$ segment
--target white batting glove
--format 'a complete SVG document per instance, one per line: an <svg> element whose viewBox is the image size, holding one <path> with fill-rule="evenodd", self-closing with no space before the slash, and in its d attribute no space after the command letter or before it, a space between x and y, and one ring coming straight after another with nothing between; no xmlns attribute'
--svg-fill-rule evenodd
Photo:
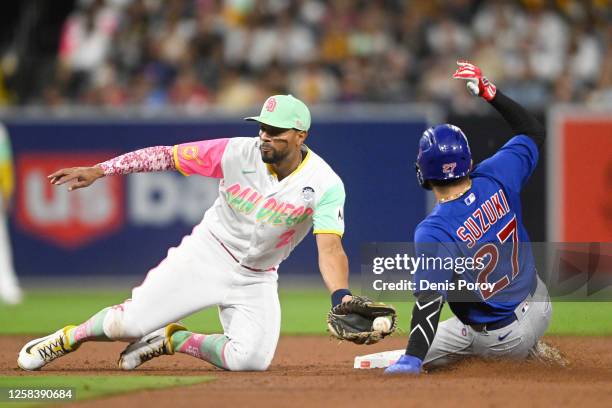
<svg viewBox="0 0 612 408"><path fill-rule="evenodd" d="M459 67L452 76L455 79L463 79L467 81L466 85L468 90L472 95L481 97L490 102L496 96L496 86L483 75L479 67L466 61L460 61L462 60L456 62L459 66Z"/></svg>

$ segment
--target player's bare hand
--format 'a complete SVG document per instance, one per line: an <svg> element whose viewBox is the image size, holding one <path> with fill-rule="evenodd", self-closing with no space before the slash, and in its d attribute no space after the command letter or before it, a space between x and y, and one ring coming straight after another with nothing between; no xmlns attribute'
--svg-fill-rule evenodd
<svg viewBox="0 0 612 408"><path fill-rule="evenodd" d="M476 96L479 96L490 102L495 97L496 91L496 86L485 77L479 67L467 61L459 60L457 63L459 67L452 76L455 79L462 79L467 81L467 88L470 93Z"/></svg>
<svg viewBox="0 0 612 408"><path fill-rule="evenodd" d="M62 185L68 183L68 190L70 191L81 188L86 187L90 185L99 178L104 177L104 170L100 167L94 166L92 167L77 167L61 169L47 176L51 184L58 185Z"/></svg>

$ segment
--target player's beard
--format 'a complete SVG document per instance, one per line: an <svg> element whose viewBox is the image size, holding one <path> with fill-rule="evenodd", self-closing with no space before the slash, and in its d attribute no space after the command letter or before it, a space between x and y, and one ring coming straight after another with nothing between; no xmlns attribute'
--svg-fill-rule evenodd
<svg viewBox="0 0 612 408"><path fill-rule="evenodd" d="M273 148L269 148L271 149L265 151L260 148L261 157L263 162L269 164L276 164L280 162L286 158L288 153L287 151L281 152L278 151Z"/></svg>

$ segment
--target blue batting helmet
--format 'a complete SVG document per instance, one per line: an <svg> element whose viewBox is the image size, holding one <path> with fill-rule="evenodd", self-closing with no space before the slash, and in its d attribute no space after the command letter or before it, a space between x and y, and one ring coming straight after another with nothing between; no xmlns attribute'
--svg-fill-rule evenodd
<svg viewBox="0 0 612 408"><path fill-rule="evenodd" d="M471 166L471 154L467 138L460 128L456 126L448 124L443 124L428 129L424 132L419 141L419 150L416 163L416 173L419 184L424 188L431 189L427 180L451 180L460 178L469 174Z"/></svg>

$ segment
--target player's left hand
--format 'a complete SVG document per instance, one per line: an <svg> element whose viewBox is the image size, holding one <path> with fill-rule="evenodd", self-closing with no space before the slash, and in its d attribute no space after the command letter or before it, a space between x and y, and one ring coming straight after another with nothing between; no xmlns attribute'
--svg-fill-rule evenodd
<svg viewBox="0 0 612 408"><path fill-rule="evenodd" d="M341 302L344 303L348 302L353 299L353 296L351 295L346 295L342 298Z"/></svg>
<svg viewBox="0 0 612 408"><path fill-rule="evenodd" d="M350 341L357 344L372 344L376 343L394 332L397 326L395 309L391 306L381 302L374 302L367 297L357 296L352 296L349 300L345 295L343 302L333 307L327 317L327 322L328 328L331 334L338 339ZM374 320L379 317L389 318L388 329L382 330L374 330L373 325Z"/></svg>
<svg viewBox="0 0 612 408"><path fill-rule="evenodd" d="M496 96L496 86L485 77L479 67L467 61L460 61L462 60L456 62L459 66L459 67L452 76L455 79L462 79L467 80L467 87L469 92L475 96L479 96L490 102Z"/></svg>
<svg viewBox="0 0 612 408"><path fill-rule="evenodd" d="M416 357L409 355L403 355L393 364L385 369L384 374L388 375L403 374L407 374L416 375L420 374L422 365L422 360Z"/></svg>

